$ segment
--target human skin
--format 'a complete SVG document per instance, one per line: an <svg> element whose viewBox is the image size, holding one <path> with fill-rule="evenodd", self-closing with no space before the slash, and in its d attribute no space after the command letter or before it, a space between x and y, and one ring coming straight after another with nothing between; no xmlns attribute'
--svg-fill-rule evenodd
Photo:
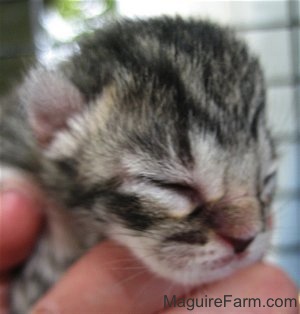
<svg viewBox="0 0 300 314"><path fill-rule="evenodd" d="M158 312L166 314L193 313L186 308L174 307L164 308L163 295L168 294L170 300L174 294L178 297L185 296L201 299L201 297L222 298L226 294L235 297L244 298L248 297L259 298L264 302L268 298L297 298L297 289L291 280L279 269L273 266L262 263L258 263L246 269L239 271L229 278L204 286L196 288L191 291L187 288L156 277L151 273L124 248L110 241L105 241L88 252L68 270L62 278L34 307L32 313L55 313L59 314L78 313L120 313L124 314L135 313L154 313ZM35 189L26 184L14 182L0 194L0 269L1 273L0 300L0 314L8 313L7 292L9 280L9 271L24 260L29 255L42 226L43 218L41 213L42 199ZM231 303L224 307L218 307L195 308L196 314L208 313L232 314L237 313L266 314L277 313L294 314L298 313L299 308L292 307L280 308L271 307L257 308L252 307L236 308Z"/></svg>

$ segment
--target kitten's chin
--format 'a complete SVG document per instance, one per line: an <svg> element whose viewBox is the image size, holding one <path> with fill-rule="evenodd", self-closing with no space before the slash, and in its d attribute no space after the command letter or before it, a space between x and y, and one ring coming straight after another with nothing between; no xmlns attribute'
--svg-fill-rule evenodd
<svg viewBox="0 0 300 314"><path fill-rule="evenodd" d="M205 257L200 254L191 254L190 258L187 260L186 255L181 255L173 256L174 261L173 264L169 256L168 258L168 262L155 260L143 260L154 272L163 277L185 285L201 285L219 280L229 276L239 269L249 266L261 260L263 257L269 244L269 234L260 234L247 251L241 254L225 253L227 250L220 251L220 255L205 260Z"/></svg>
<svg viewBox="0 0 300 314"><path fill-rule="evenodd" d="M233 249L229 246L225 246L222 241L213 240L204 246L177 244L163 246L162 243L153 238L132 237L129 232L125 233L122 227L114 228L110 236L120 243L127 247L154 273L169 280L182 284L195 286L219 280L230 275L239 269L250 265L261 260L268 247L270 236L269 232L259 234L246 251L241 254L234 254Z"/></svg>
<svg viewBox="0 0 300 314"><path fill-rule="evenodd" d="M152 265L148 265L152 270L160 276L173 281L180 284L196 286L197 285L205 284L220 280L231 275L236 271L240 269L248 266L262 259L262 254L258 254L260 255L254 256L254 255L240 259L239 257L221 258L215 261L211 261L211 266L205 267L196 264L192 267L185 267L178 269L171 267L166 267L166 265Z"/></svg>

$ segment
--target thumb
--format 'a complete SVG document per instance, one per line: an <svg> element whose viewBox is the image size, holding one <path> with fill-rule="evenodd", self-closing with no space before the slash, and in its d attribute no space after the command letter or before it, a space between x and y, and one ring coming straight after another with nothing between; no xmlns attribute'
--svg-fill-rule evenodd
<svg viewBox="0 0 300 314"><path fill-rule="evenodd" d="M32 180L16 172L1 169L0 194L0 272L6 271L20 263L30 254L42 225L43 217L41 209L42 205L42 194L36 187Z"/></svg>

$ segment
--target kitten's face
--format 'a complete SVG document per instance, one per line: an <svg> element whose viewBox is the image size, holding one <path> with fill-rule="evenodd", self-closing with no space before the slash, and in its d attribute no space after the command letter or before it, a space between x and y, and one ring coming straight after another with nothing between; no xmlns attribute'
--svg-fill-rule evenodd
<svg viewBox="0 0 300 314"><path fill-rule="evenodd" d="M164 161L153 171L145 172L149 180L129 180L123 183L121 190L136 195L142 200L143 223L136 222L137 230L128 227L128 222L125 221L125 226L114 226L111 235L129 247L152 268L160 274L180 282L191 283L207 282L218 278L261 258L265 251L268 244L268 234L270 226L268 219L270 209L261 202L256 190L256 179L253 175L253 165L257 163L253 156L244 156L245 160L237 158L219 157L225 153L219 152L205 151L205 139L200 144L205 158L198 157L199 164L185 173L177 169L169 169L170 173L166 174L164 169L171 168L168 161ZM137 177L151 166L132 158L125 159L127 168L133 177Z"/></svg>
<svg viewBox="0 0 300 314"><path fill-rule="evenodd" d="M260 259L268 247L270 226L270 203L274 190L273 150L263 117L245 118L242 125L235 125L231 120L224 120L221 132L232 131L226 134L220 135L217 130L203 131L201 117L189 107L179 116L177 111L169 110L165 113L159 108L149 110L149 106L123 110L116 106L118 96L110 90L95 102L95 106L84 114L72 120L70 126L71 132L60 133L48 153L58 160L73 160L72 164L77 164L76 179L83 194L70 196L76 199L72 204L100 220L99 229L103 231L102 221L107 227L105 231L106 235L129 247L149 268L160 275L182 283L193 284L203 283L218 279L229 274L233 271ZM164 91L164 100L173 104L175 100Z"/></svg>
<svg viewBox="0 0 300 314"><path fill-rule="evenodd" d="M183 167L181 163L171 159L151 161L144 156L124 155L122 161L126 178L123 182L119 190L127 194L137 196L141 205L136 211L141 211L140 215L130 217L122 216L124 223L112 225L109 235L128 246L152 269L157 273L168 278L182 283L193 284L205 283L226 276L237 269L250 264L262 258L269 244L270 227L270 204L268 199L272 194L272 179L268 178L269 182L264 183L265 178L259 178L261 160L257 160L258 152L253 147L235 156L236 152L222 150L211 136L201 139L197 134L190 134L191 145L194 162L190 169Z"/></svg>
<svg viewBox="0 0 300 314"><path fill-rule="evenodd" d="M42 143L51 143L47 150L48 156L56 161L63 174L69 178L69 186L62 189L70 191L67 206L77 208L71 212L86 217L84 222L92 233L102 232L127 246L155 272L161 275L183 283L199 283L208 282L229 274L234 270L260 259L266 250L270 225L270 204L274 191L274 152L264 117L264 90L261 72L257 61L247 51L246 47L229 33L209 24L183 24L180 20L175 32L170 20L166 25L149 24L147 29L124 30L120 40L120 29L99 37L100 43L92 41L71 62L72 82L77 86L78 90L61 75L37 73L28 84L27 103L32 104L31 125L44 125L45 121L49 122L48 133L39 138ZM39 106L51 102L53 109L49 118L49 106ZM95 49L98 44L102 49Z"/></svg>

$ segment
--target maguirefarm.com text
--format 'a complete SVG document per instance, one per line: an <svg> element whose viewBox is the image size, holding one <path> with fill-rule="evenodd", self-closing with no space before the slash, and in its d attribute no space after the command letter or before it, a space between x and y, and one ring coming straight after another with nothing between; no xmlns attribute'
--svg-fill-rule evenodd
<svg viewBox="0 0 300 314"><path fill-rule="evenodd" d="M238 308L261 308L265 307L284 308L297 308L297 298L269 298L265 300L261 300L260 298L245 298L235 297L229 294L221 297L209 297L206 295L200 298L185 298L183 297L179 298L175 295L171 296L164 295L164 308L176 308L174 307L185 308L191 311L197 308L213 308L211 307L220 308L225 308L231 306Z"/></svg>

